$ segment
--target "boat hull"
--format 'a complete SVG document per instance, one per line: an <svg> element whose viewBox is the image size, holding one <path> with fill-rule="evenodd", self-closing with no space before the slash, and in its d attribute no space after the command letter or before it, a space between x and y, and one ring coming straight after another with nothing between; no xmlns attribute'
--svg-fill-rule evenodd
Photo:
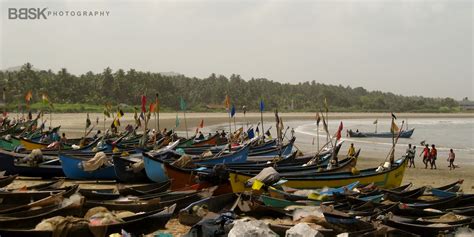
<svg viewBox="0 0 474 237"><path fill-rule="evenodd" d="M114 167L110 166L102 168L92 171L85 171L80 168L80 163L85 160L61 154L59 155L63 170L66 177L70 179L87 180L114 180L117 178Z"/></svg>

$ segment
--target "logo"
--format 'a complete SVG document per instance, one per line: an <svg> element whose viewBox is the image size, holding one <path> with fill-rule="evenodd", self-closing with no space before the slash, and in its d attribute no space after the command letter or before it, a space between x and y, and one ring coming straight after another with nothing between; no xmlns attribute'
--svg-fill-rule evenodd
<svg viewBox="0 0 474 237"><path fill-rule="evenodd" d="M8 18L11 19L32 20L47 19L47 17L45 13L47 9L48 8L8 8Z"/></svg>

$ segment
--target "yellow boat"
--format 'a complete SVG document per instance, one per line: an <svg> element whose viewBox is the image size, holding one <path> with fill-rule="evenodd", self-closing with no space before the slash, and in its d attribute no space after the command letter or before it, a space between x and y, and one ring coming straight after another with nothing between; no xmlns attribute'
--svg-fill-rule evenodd
<svg viewBox="0 0 474 237"><path fill-rule="evenodd" d="M27 150L40 149L46 148L49 144L40 143L32 141L28 139L22 138L20 138L20 142L23 147Z"/></svg>
<svg viewBox="0 0 474 237"><path fill-rule="evenodd" d="M390 188L398 187L401 185L408 159L402 158L392 164L391 168L376 173L376 168L361 170L357 175L350 172L329 173L318 175L295 177L281 177L287 181L284 185L292 188L303 189L314 189L328 187L339 187L347 185L357 181L359 181L361 186L373 183L379 187ZM252 176L243 172L238 171L229 171L229 179L234 193L242 192L251 190L251 186L245 184L248 179L252 178Z"/></svg>

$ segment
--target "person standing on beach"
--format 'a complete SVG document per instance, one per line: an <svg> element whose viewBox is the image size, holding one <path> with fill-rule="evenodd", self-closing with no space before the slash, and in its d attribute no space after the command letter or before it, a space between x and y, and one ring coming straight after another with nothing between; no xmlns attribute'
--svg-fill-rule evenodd
<svg viewBox="0 0 474 237"><path fill-rule="evenodd" d="M416 151L415 146L413 149L411 144L409 144L407 149L406 152L406 157L409 161L409 167L410 169L413 165L413 168L415 168L414 157L415 157Z"/></svg>
<svg viewBox="0 0 474 237"><path fill-rule="evenodd" d="M423 163L425 164L425 168L426 170L428 166L430 151L429 146L430 145L426 144L424 149L423 150L419 155L420 158L422 154L423 156Z"/></svg>
<svg viewBox="0 0 474 237"><path fill-rule="evenodd" d="M450 149L450 151L448 157L449 166L450 170L455 169L454 163L455 157L455 152L454 154L453 149Z"/></svg>
<svg viewBox="0 0 474 237"><path fill-rule="evenodd" d="M434 144L432 144L432 147L430 151L430 162L431 168L432 170L434 166L434 169L437 169L436 163L437 155L437 149L436 149Z"/></svg>

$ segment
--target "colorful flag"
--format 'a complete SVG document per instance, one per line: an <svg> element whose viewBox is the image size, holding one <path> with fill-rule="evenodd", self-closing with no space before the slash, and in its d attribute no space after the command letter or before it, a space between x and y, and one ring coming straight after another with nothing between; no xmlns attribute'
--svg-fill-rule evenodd
<svg viewBox="0 0 474 237"><path fill-rule="evenodd" d="M117 113L117 118L120 118L124 116L124 113L122 109L119 109Z"/></svg>
<svg viewBox="0 0 474 237"><path fill-rule="evenodd" d="M86 124L86 129L90 127L91 123L90 116L89 118L89 113L87 113Z"/></svg>
<svg viewBox="0 0 474 237"><path fill-rule="evenodd" d="M399 130L399 129L394 120L392 120L391 128L390 130L392 134L394 134L398 132Z"/></svg>
<svg viewBox="0 0 474 237"><path fill-rule="evenodd" d="M324 129L327 134L329 134L328 127L328 126L325 119L324 114L322 114L323 126Z"/></svg>
<svg viewBox="0 0 474 237"><path fill-rule="evenodd" d="M264 110L264 103L262 98L260 101L260 112L263 112Z"/></svg>
<svg viewBox="0 0 474 237"><path fill-rule="evenodd" d="M113 124L116 128L120 127L121 123L120 125L120 121L119 118L115 118Z"/></svg>
<svg viewBox="0 0 474 237"><path fill-rule="evenodd" d="M180 98L180 109L183 111L187 110L186 109L186 105L185 101L181 96Z"/></svg>
<svg viewBox="0 0 474 237"><path fill-rule="evenodd" d="M179 114L176 114L175 127L179 127L180 123L180 121L178 115Z"/></svg>
<svg viewBox="0 0 474 237"><path fill-rule="evenodd" d="M157 112L156 109L156 102L154 103L150 103L149 109L150 113L154 113Z"/></svg>
<svg viewBox="0 0 474 237"><path fill-rule="evenodd" d="M236 112L235 107L233 104L230 112L231 117L235 117L234 116Z"/></svg>
<svg viewBox="0 0 474 237"><path fill-rule="evenodd" d="M248 138L251 139L255 137L254 130L255 129L251 128L247 131Z"/></svg>
<svg viewBox="0 0 474 237"><path fill-rule="evenodd" d="M343 125L342 121L341 121L337 131L336 134L336 141L340 140L341 136L341 133L343 129Z"/></svg>
<svg viewBox="0 0 474 237"><path fill-rule="evenodd" d="M227 111L229 111L230 107L230 97L227 95L226 95L224 104Z"/></svg>
<svg viewBox="0 0 474 237"><path fill-rule="evenodd" d="M27 103L28 104L29 104L32 98L32 91L31 90L27 92L25 96L25 100Z"/></svg>
<svg viewBox="0 0 474 237"><path fill-rule="evenodd" d="M146 97L147 96L143 95L141 97L141 110L144 114L146 111Z"/></svg>
<svg viewBox="0 0 474 237"><path fill-rule="evenodd" d="M316 112L316 120L317 126L319 126L321 119L319 112Z"/></svg>
<svg viewBox="0 0 474 237"><path fill-rule="evenodd" d="M200 123L199 128L203 128L204 126L204 120L202 119Z"/></svg>

